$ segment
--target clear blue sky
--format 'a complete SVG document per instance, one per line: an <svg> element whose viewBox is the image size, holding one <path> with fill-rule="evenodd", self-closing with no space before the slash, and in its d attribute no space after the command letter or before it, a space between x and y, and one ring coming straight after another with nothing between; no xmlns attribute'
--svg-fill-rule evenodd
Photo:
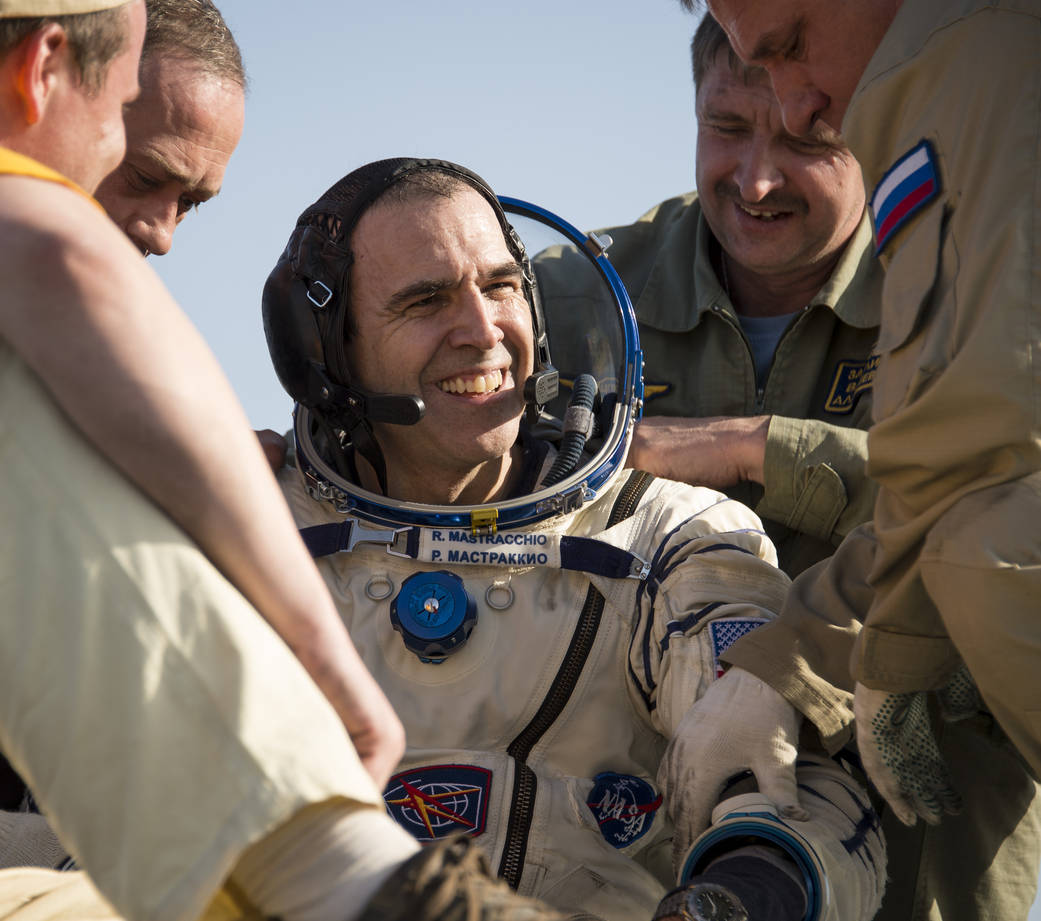
<svg viewBox="0 0 1041 921"><path fill-rule="evenodd" d="M290 7L274 0L216 0L241 45L251 80L243 139L229 166L221 196L188 217L176 233L172 254L151 261L216 353L256 428L287 429L290 405L270 368L260 317L260 291L300 212L338 178L367 161L388 156L432 156L454 160L479 172L497 192L536 202L583 229L632 221L658 201L693 188L694 118L688 47L697 20L674 0L528 0L523 4L404 0L381 3L336 0L301 0Z"/></svg>
<svg viewBox="0 0 1041 921"><path fill-rule="evenodd" d="M431 156L454 160L479 172L497 192L536 202L584 229L632 221L657 202L692 188L695 132L688 46L697 21L674 0L528 0L524 3L401 0L379 3L350 0L216 0L241 45L251 80L243 139L229 167L221 196L188 218L177 232L172 254L151 261L216 353L256 428L287 429L291 405L270 368L260 317L260 294L267 275L284 246L298 213L341 176L369 160L392 156ZM1041 903L1035 903L1029 921L1041 921Z"/></svg>

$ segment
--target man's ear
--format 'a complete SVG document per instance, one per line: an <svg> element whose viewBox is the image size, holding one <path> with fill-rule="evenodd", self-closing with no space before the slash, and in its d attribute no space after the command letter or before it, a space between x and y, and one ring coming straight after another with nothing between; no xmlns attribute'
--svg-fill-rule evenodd
<svg viewBox="0 0 1041 921"><path fill-rule="evenodd" d="M27 124L33 125L39 122L43 116L52 93L61 79L67 79L70 72L71 50L65 30L59 23L50 22L35 31L23 40L16 52L16 82L17 92Z"/></svg>

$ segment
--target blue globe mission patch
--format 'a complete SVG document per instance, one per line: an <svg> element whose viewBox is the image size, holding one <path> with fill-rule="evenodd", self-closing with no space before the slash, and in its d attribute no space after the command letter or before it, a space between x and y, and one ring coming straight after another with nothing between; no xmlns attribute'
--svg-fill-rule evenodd
<svg viewBox="0 0 1041 921"><path fill-rule="evenodd" d="M482 833L486 826L488 794L491 786L492 772L484 768L452 764L418 767L392 776L384 792L384 800L389 814L407 831L420 842L430 842L458 832L463 832L475 837Z"/></svg>

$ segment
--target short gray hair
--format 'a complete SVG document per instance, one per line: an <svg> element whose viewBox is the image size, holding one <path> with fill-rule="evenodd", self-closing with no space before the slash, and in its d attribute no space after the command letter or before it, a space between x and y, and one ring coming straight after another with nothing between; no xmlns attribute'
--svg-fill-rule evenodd
<svg viewBox="0 0 1041 921"><path fill-rule="evenodd" d="M222 15L211 0L146 0L148 22L142 54L142 65L155 55L171 55L182 59L196 66L206 74L232 81L245 90L248 81L240 50Z"/></svg>

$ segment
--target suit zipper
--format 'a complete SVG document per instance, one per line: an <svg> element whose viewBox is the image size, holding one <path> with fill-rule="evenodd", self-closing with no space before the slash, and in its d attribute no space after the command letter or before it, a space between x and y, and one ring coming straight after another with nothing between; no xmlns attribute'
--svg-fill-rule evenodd
<svg viewBox="0 0 1041 921"><path fill-rule="evenodd" d="M507 752L515 761L515 777L505 841L498 873L514 890L518 887L523 873L529 833L533 818L537 787L537 775L526 762L533 748L561 713L571 696L594 644L605 604L605 598L591 584L567 651L545 698L530 722L508 746ZM619 494L607 523L608 528L629 517L635 510L640 500L653 479L652 475L644 471L634 471Z"/></svg>

